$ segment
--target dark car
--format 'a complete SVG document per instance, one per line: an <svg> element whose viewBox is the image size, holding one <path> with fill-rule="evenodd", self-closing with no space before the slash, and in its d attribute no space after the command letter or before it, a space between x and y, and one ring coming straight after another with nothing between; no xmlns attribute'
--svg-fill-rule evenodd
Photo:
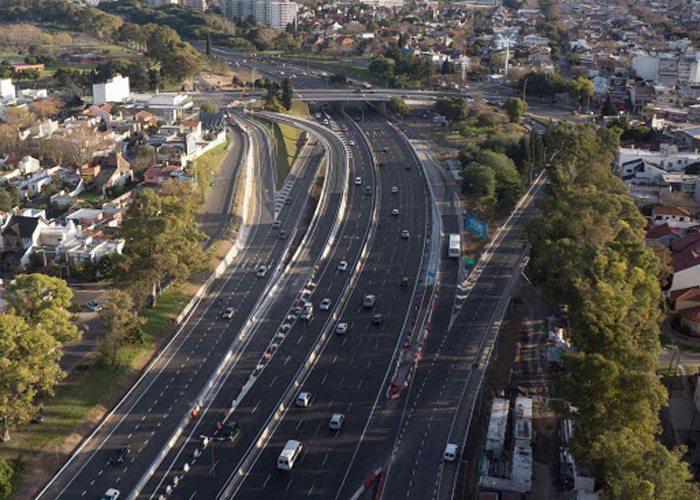
<svg viewBox="0 0 700 500"><path fill-rule="evenodd" d="M383 318L381 314L375 314L373 317L373 323L376 325L381 325L383 321Z"/></svg>
<svg viewBox="0 0 700 500"><path fill-rule="evenodd" d="M126 455L128 455L130 451L130 446L127 444L117 449L113 450L108 462L110 464L119 464L124 462Z"/></svg>
<svg viewBox="0 0 700 500"><path fill-rule="evenodd" d="M407 277L403 277L400 283L400 286L403 287L409 287L410 283L410 279Z"/></svg>
<svg viewBox="0 0 700 500"><path fill-rule="evenodd" d="M221 437L222 441L233 441L239 433L239 427L237 422L229 422L223 427Z"/></svg>

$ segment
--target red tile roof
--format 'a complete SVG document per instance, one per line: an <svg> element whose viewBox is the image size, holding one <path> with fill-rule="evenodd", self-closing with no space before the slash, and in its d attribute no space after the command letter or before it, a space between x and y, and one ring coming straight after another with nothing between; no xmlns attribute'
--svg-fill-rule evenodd
<svg viewBox="0 0 700 500"><path fill-rule="evenodd" d="M694 323L700 323L700 306L684 309L677 313L679 316L687 321Z"/></svg>
<svg viewBox="0 0 700 500"><path fill-rule="evenodd" d="M700 302L700 286L695 286L693 287L685 288L673 291L670 295L670 298L675 301L689 301Z"/></svg>
<svg viewBox="0 0 700 500"><path fill-rule="evenodd" d="M652 211L652 215L660 215L677 216L681 216L690 217L690 213L685 208L679 207L672 207L666 206L658 205L653 207Z"/></svg>
<svg viewBox="0 0 700 500"><path fill-rule="evenodd" d="M646 235L646 239L658 239L674 233L667 223L663 224L653 224L649 227Z"/></svg>
<svg viewBox="0 0 700 500"><path fill-rule="evenodd" d="M670 243L672 254L671 264L675 273L695 266L700 264L700 233L692 233Z"/></svg>

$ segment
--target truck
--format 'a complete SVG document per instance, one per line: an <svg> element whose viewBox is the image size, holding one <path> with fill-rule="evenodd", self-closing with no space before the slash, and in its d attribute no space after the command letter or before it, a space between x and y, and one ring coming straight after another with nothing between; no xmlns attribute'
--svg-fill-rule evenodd
<svg viewBox="0 0 700 500"><path fill-rule="evenodd" d="M461 240L460 235L456 233L449 234L449 239L448 256L451 258L459 258L461 254Z"/></svg>
<svg viewBox="0 0 700 500"><path fill-rule="evenodd" d="M296 460L301 453L303 446L299 441L289 439L278 458L277 465L278 469L285 470L291 470L293 467Z"/></svg>

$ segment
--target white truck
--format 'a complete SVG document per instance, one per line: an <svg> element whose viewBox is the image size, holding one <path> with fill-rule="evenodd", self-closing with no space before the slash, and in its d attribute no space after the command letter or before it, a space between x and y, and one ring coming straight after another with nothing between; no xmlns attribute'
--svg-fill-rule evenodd
<svg viewBox="0 0 700 500"><path fill-rule="evenodd" d="M280 454L278 458L277 465L278 469L285 470L290 470L293 468L294 464L301 452L303 448L302 444L298 441L294 440L289 440Z"/></svg>

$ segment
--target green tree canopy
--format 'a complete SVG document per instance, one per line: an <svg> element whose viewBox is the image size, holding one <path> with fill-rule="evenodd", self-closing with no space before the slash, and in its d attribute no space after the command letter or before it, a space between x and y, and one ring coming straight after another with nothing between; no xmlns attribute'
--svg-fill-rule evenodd
<svg viewBox="0 0 700 500"><path fill-rule="evenodd" d="M80 333L76 326L70 322L70 315L68 311L73 294L64 280L38 273L17 276L15 280L8 285L6 297L9 311L22 318L31 326L40 326L61 343L75 340L80 337Z"/></svg>
<svg viewBox="0 0 700 500"><path fill-rule="evenodd" d="M503 107L511 123L520 123L521 120L524 114L527 110L527 103L521 99L514 97L510 97L506 102Z"/></svg>

